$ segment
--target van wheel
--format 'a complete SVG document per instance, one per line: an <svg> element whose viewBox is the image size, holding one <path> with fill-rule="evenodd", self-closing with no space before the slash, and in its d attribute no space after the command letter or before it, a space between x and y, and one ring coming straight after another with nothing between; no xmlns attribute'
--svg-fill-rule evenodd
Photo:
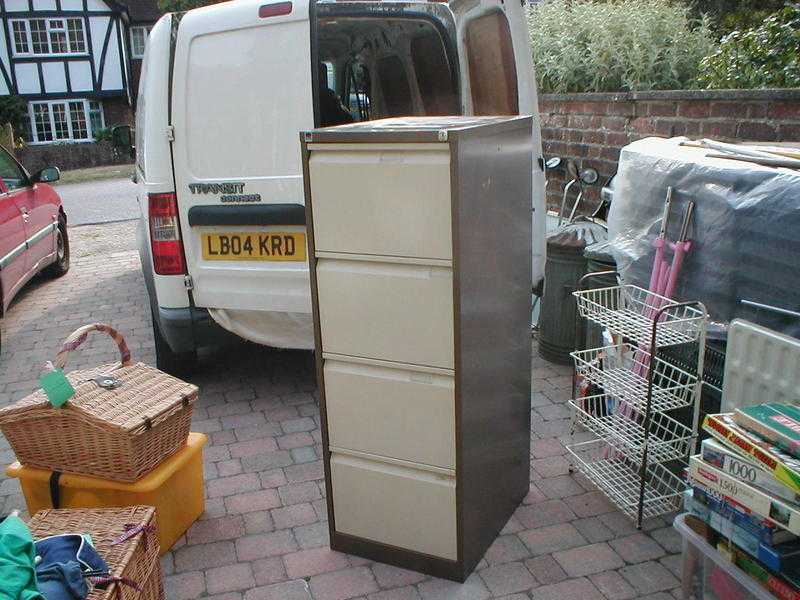
<svg viewBox="0 0 800 600"><path fill-rule="evenodd" d="M195 351L180 353L174 352L162 335L158 325L154 318L152 318L153 331L156 355L156 365L159 370L177 376L184 376L190 374L195 368L197 361L197 355Z"/></svg>
<svg viewBox="0 0 800 600"><path fill-rule="evenodd" d="M70 263L70 251L69 240L67 231L66 222L61 216L58 223L57 234L56 261L43 270L44 274L49 277L55 278L63 276L69 271Z"/></svg>

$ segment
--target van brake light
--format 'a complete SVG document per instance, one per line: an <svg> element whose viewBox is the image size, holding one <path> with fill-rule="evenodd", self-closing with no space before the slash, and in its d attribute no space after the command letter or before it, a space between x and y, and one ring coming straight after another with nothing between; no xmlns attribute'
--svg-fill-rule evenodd
<svg viewBox="0 0 800 600"><path fill-rule="evenodd" d="M180 275L186 273L186 263L183 250L178 222L178 214L176 193L171 193L148 194L150 234L153 261L155 273L161 275Z"/></svg>
<svg viewBox="0 0 800 600"><path fill-rule="evenodd" d="M286 1L270 4L264 4L259 7L259 18L265 18L287 15L291 13L293 7L291 1Z"/></svg>

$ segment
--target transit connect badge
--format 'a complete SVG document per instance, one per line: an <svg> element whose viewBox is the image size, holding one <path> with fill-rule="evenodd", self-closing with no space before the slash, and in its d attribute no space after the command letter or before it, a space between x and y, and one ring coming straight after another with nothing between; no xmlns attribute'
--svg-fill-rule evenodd
<svg viewBox="0 0 800 600"><path fill-rule="evenodd" d="M193 194L221 194L220 199L220 203L246 203L261 202L261 198L260 194L244 194L245 182L217 182L215 183L192 183L188 184L189 191Z"/></svg>

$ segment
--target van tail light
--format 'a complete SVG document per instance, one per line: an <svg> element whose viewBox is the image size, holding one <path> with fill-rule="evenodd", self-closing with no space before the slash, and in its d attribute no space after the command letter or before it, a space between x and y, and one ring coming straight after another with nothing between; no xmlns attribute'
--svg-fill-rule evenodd
<svg viewBox="0 0 800 600"><path fill-rule="evenodd" d="M186 273L186 263L182 245L178 220L177 195L173 193L148 194L150 234L153 261L155 273L161 275L180 275Z"/></svg>

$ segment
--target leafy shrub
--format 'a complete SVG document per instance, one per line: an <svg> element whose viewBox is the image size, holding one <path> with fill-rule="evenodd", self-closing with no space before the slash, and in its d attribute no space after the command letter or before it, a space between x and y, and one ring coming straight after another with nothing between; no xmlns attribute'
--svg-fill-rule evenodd
<svg viewBox="0 0 800 600"><path fill-rule="evenodd" d="M0 125L11 124L15 132L21 132L24 128L24 119L27 115L27 104L23 99L18 96L9 95L11 96L0 96Z"/></svg>
<svg viewBox="0 0 800 600"><path fill-rule="evenodd" d="M689 6L670 0L552 0L535 4L529 10L529 27L534 59L540 90L546 92L589 92L666 89L683 89L697 87L698 65L701 59L714 51L716 44L707 19L693 19Z"/></svg>
<svg viewBox="0 0 800 600"><path fill-rule="evenodd" d="M102 128L97 131L93 132L95 141L101 141L112 140L112 133L111 128Z"/></svg>
<svg viewBox="0 0 800 600"><path fill-rule="evenodd" d="M708 88L727 88L744 89L778 87L800 87L800 4L786 7L770 16L760 25L745 31L734 31L723 38L717 51L702 60L699 81Z"/></svg>
<svg viewBox="0 0 800 600"><path fill-rule="evenodd" d="M757 26L774 12L781 9L786 4L785 0L694 0L691 4L695 15L699 16L703 14L707 14L713 27L721 36L736 30L742 30Z"/></svg>

